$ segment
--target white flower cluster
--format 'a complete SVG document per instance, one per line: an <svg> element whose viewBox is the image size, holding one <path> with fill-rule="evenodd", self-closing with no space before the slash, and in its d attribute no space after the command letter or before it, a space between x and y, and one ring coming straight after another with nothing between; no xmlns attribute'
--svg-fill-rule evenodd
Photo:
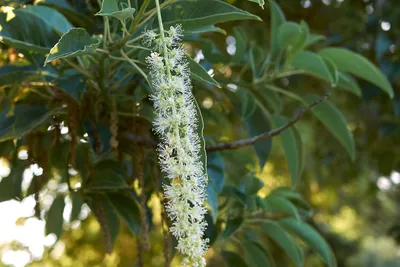
<svg viewBox="0 0 400 267"><path fill-rule="evenodd" d="M177 238L178 244L176 248L185 256L181 265L197 267L206 266L204 255L207 249L208 240L202 238L207 224L204 219L206 211L204 205L206 180L199 154L200 148L200 140L196 132L197 122L194 99L192 94L187 63L184 59L185 53L180 40L182 33L181 27L177 26L158 34L151 31L146 32L146 44L155 46L147 61L151 69L150 76L155 93L151 97L154 102L156 113L154 124L155 131L161 136L162 143L158 147L160 166L169 179L169 184L164 185L165 196L168 200L166 207L168 213L173 223L170 232Z"/></svg>

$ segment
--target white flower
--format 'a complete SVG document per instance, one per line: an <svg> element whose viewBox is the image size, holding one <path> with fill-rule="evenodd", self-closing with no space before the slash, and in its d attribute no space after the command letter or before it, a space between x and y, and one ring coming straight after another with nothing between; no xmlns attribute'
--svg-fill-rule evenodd
<svg viewBox="0 0 400 267"><path fill-rule="evenodd" d="M154 50L146 60L149 65L150 71L151 84L155 91L151 98L154 103L156 114L153 124L155 132L160 135L162 141L158 148L160 167L169 180L169 184L163 184L165 196L168 201L166 208L169 216L172 220L171 233L177 238L178 244L176 249L186 256L182 262L182 266L204 267L206 263L204 257L207 247L208 240L203 238L204 232L207 226L204 217L207 211L204 206L206 181L203 166L200 160L200 139L196 132L197 122L193 96L191 92L192 87L190 82L188 65L185 59L185 52L180 42L182 35L182 28L178 25L158 34L146 32L146 44L154 44Z"/></svg>

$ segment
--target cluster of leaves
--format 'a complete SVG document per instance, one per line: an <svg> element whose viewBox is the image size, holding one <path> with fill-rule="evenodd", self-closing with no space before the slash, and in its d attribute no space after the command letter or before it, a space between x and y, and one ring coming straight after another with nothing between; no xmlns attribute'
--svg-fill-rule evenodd
<svg viewBox="0 0 400 267"><path fill-rule="evenodd" d="M89 1L86 7L72 5L65 1L46 0L33 5L20 1L6 1L9 8L0 13L0 37L5 46L10 48L8 58L0 70L1 83L0 156L9 160L11 174L0 181L0 201L19 199L34 195L37 200L37 216L46 220L46 231L61 236L63 227L62 216L66 198L72 201L71 221L78 219L83 202L89 206L102 227L107 251L111 251L118 234L120 216L135 236L143 235L143 229L151 229L152 210L146 201L153 195L160 196L160 187L163 178L158 169L154 145L157 141L151 131L153 111L149 97L151 90L148 84L145 58L149 52L141 43L143 29L156 29L154 1L103 0L100 6ZM286 125L290 122L285 104L291 100L306 107L321 98L307 89L300 92L291 92L288 80L308 75L320 80L328 87L323 94L347 93L362 96L356 77L362 78L380 88L392 98L393 92L389 81L375 66L363 57L347 49L334 47L315 49L324 36L312 33L306 22L287 21L282 11L274 1L266 1L269 12L269 30L263 35L269 42L257 38L244 27L247 20L262 24L259 17L220 0L167 0L162 3L162 16L166 27L179 23L185 31L184 40L192 53L187 57L194 85L194 92L203 116L207 148L211 151L215 143L253 137ZM335 258L326 242L306 221L313 215L309 206L298 193L286 187L275 188L266 197L261 197L262 181L246 168L244 161L252 162L255 157L261 170L267 161L272 147L272 139L264 139L253 144L251 149L238 148L241 153L221 151L208 152L205 158L209 177L207 192L210 211L207 234L210 243L227 266L282 266L275 262L271 252L275 246L280 247L297 266L302 266L304 259L302 240L319 254L328 266L336 266ZM352 160L356 157L354 141L344 115L332 102L325 100L311 111L344 148ZM282 144L294 189L300 182L305 160L301 135L296 127L284 130L275 141ZM25 193L21 188L23 173L32 164L38 164L44 172L34 177ZM54 196L53 204L41 214L40 192ZM214 25L237 20L237 26L225 29ZM49 181L56 181L59 190L49 190ZM29 156L21 161L19 156L24 149ZM194 60L200 55L205 56L203 61ZM263 6L266 2L249 0ZM66 183L69 191L60 190Z"/></svg>

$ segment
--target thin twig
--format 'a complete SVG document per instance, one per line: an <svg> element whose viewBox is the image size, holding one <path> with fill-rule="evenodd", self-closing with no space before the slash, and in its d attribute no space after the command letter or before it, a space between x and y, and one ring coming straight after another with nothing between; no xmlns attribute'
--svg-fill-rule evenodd
<svg viewBox="0 0 400 267"><path fill-rule="evenodd" d="M147 76L143 71L133 60L128 57L128 56L121 48L120 52L122 57L126 59L125 60L133 66L148 82L148 80Z"/></svg>
<svg viewBox="0 0 400 267"><path fill-rule="evenodd" d="M285 130L289 128L302 118L304 115L314 107L318 105L324 101L328 98L329 94L323 96L314 102L306 108L302 110L287 124L272 130L268 132L263 133L254 137L247 139L238 140L233 142L225 143L218 144L213 146L209 146L206 148L207 152L215 152L223 150L228 150L235 149L246 146L252 145L256 143L273 137L278 135Z"/></svg>
<svg viewBox="0 0 400 267"><path fill-rule="evenodd" d="M326 94L302 110L287 124L272 130L248 139L243 139L227 143L222 143L212 146L207 146L206 151L210 153L224 150L228 150L237 149L245 146L249 146L261 141L271 138L278 135L285 130L292 126L298 121L309 111L314 107L325 101L328 98L329 94ZM122 137L134 143L155 149L157 145L153 140L134 135L125 131L122 135Z"/></svg>

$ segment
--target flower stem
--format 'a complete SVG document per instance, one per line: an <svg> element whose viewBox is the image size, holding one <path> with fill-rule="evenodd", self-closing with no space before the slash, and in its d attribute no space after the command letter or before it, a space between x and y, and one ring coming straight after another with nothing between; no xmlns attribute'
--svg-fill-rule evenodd
<svg viewBox="0 0 400 267"><path fill-rule="evenodd" d="M167 46L165 40L164 29L162 20L160 4L159 5L159 0L155 0L156 4L158 21L159 25L160 32L160 36L161 42L163 46L164 58L167 74L168 79L171 79L171 73L168 62L168 51Z"/></svg>

